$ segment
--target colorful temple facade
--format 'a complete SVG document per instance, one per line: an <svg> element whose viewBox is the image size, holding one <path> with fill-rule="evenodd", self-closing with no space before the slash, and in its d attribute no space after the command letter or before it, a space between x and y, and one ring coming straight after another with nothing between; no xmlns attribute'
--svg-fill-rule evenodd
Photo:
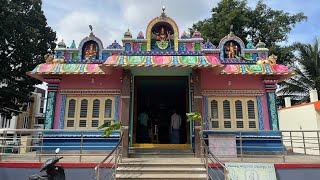
<svg viewBox="0 0 320 180"><path fill-rule="evenodd" d="M200 122L191 123L187 122L185 114L189 112L201 112L204 120L203 128L209 131L226 132L273 132L278 130L278 118L275 100L276 82L294 74L287 67L276 63L277 57L269 54L264 42L260 42L255 45L251 42L245 45L243 41L231 32L221 39L220 43L216 45L202 39L200 32L195 31L191 37L186 33L179 34L179 29L174 20L169 17L163 12L160 16L151 20L146 29L146 34L140 32L135 39L130 31L125 32L122 41L123 46L115 41L108 47L92 32L79 43L78 47L74 42L68 48L63 41L59 43L54 55L48 55L45 63L38 65L29 75L44 82L48 83L48 95L45 125L45 129L95 130L104 123L121 122L124 135L123 144L125 148L140 143L152 143L169 144L170 117L174 110L182 117L179 144L193 144L197 152L199 147L199 133L201 126ZM141 125L138 120L141 113L147 113L149 117L147 137L142 132Z"/></svg>

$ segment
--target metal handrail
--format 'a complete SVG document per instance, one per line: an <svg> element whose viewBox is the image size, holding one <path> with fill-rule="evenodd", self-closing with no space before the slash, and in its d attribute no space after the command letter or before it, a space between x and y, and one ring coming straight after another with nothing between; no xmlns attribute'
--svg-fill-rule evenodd
<svg viewBox="0 0 320 180"><path fill-rule="evenodd" d="M202 160L204 163L206 170L207 177L209 180L218 179L221 177L218 174L216 177L212 177L209 171L210 169L214 170L213 169L210 165L212 163L217 163L223 168L223 172L219 167L216 167L217 172L218 172L223 176L225 180L228 180L228 173L229 173L228 169L224 164L223 162L219 160L219 158L212 153L209 147L206 143L204 138L202 132L200 132L201 146L201 152L203 153ZM214 172L216 171L211 171Z"/></svg>
<svg viewBox="0 0 320 180"><path fill-rule="evenodd" d="M120 152L122 147L121 145L123 137L123 133L122 132L118 143L117 144L109 154L100 162L96 165L94 169L95 171L96 176L96 180L100 180L100 169L103 164L111 157L111 155L113 157L106 163L110 163L113 159L115 162L111 168L113 171L114 172L112 176L113 176L115 180L116 169L118 162L121 161L122 156L121 156ZM115 152L115 156L113 156L112 155L114 154ZM120 159L119 157L120 155Z"/></svg>

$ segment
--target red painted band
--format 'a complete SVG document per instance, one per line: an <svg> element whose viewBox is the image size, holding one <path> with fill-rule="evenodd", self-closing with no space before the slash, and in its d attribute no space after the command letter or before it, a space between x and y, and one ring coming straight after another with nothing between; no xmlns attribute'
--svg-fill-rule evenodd
<svg viewBox="0 0 320 180"><path fill-rule="evenodd" d="M277 169L288 169L305 168L320 168L320 164L305 164L289 163L284 163L280 164L274 164L274 167ZM221 168L221 165L214 163L216 164L211 163L213 164L209 164L209 167L214 168Z"/></svg>
<svg viewBox="0 0 320 180"><path fill-rule="evenodd" d="M0 167L13 168L40 168L43 163L35 162L0 162ZM96 163L59 163L57 164L65 168L93 168L98 164ZM111 163L106 163L101 166L102 167L111 167L114 165Z"/></svg>
<svg viewBox="0 0 320 180"><path fill-rule="evenodd" d="M274 164L275 168L278 169L288 169L303 168L320 168L320 164L297 164L291 163L293 164L288 163L285 163L281 164Z"/></svg>
<svg viewBox="0 0 320 180"><path fill-rule="evenodd" d="M0 162L0 167L11 168L40 168L43 163L35 162ZM286 169L305 168L320 168L320 164L306 164L288 163L285 163L281 164L274 164L275 168L278 169ZM57 164L63 166L61 167L70 168L93 168L98 164L96 163L59 163ZM209 163L209 167L214 168L220 168L222 167L218 164L214 163L210 164ZM106 163L101 166L102 167L111 167L114 165L111 163Z"/></svg>

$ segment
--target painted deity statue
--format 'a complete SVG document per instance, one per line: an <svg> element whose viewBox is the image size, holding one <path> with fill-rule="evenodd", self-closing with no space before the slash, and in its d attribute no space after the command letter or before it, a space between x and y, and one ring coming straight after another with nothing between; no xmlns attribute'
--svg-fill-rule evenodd
<svg viewBox="0 0 320 180"><path fill-rule="evenodd" d="M169 35L170 37L169 31L165 32L164 28L162 27L160 31L157 35L157 38L156 36L157 41L164 41L168 40Z"/></svg>
<svg viewBox="0 0 320 180"><path fill-rule="evenodd" d="M169 30L165 30L165 28L163 27L161 27L160 31L153 34L153 38L155 38L157 46L159 46L157 47L163 50L168 48L167 47L170 45L171 38L172 40L172 35L171 35Z"/></svg>
<svg viewBox="0 0 320 180"><path fill-rule="evenodd" d="M227 54L227 58L236 58L236 57L238 53L238 49L237 45L236 45L232 42L231 41L229 45L225 47L226 49Z"/></svg>
<svg viewBox="0 0 320 180"><path fill-rule="evenodd" d="M95 58L97 53L97 49L95 45L92 43L88 45L87 45L85 49L85 59L93 59Z"/></svg>

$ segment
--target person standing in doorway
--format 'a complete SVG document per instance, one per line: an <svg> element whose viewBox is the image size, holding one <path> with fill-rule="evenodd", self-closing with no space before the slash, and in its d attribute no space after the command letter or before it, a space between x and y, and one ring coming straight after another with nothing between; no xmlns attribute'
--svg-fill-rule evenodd
<svg viewBox="0 0 320 180"><path fill-rule="evenodd" d="M146 111L142 111L144 112L140 113L138 119L140 123L141 138L142 142L146 142L148 138L148 125L149 117Z"/></svg>
<svg viewBox="0 0 320 180"><path fill-rule="evenodd" d="M171 124L170 128L171 136L171 143L174 144L179 144L180 136L179 137L180 133L181 119L181 118L179 114L178 115L174 109L172 116L171 114Z"/></svg>

